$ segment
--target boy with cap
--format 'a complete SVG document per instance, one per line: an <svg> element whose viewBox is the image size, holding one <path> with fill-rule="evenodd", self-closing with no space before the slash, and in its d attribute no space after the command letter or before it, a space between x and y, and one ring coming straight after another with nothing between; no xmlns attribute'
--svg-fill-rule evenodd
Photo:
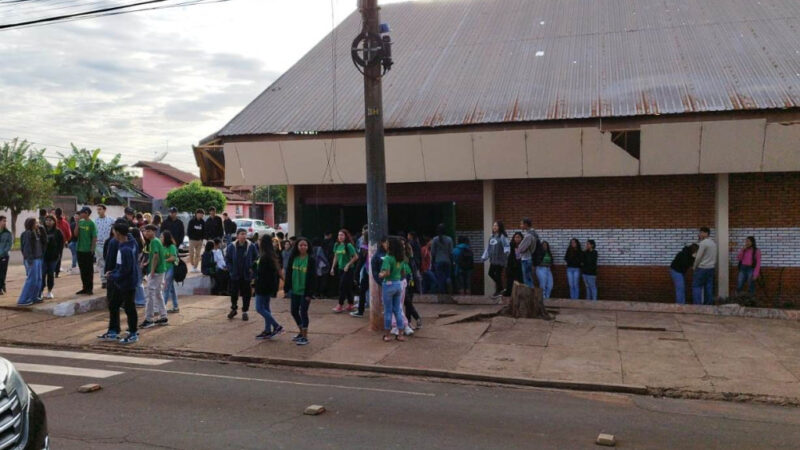
<svg viewBox="0 0 800 450"><path fill-rule="evenodd" d="M82 289L75 294L77 295L93 295L94 258L97 241L97 228L94 222L89 219L92 211L90 207L83 207L79 212L80 219L76 224L72 234L77 235L77 256L82 285Z"/></svg>

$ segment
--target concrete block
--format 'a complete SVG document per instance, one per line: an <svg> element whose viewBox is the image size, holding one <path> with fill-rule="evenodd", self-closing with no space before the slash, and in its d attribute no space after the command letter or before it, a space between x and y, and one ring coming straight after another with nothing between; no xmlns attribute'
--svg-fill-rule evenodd
<svg viewBox="0 0 800 450"><path fill-rule="evenodd" d="M326 410L324 406L320 405L310 405L304 410L304 414L307 415L319 415L325 412Z"/></svg>
<svg viewBox="0 0 800 450"><path fill-rule="evenodd" d="M78 388L78 392L83 393L89 393L101 390L102 388L99 384L93 383L89 384L83 385Z"/></svg>
<svg viewBox="0 0 800 450"><path fill-rule="evenodd" d="M599 434L597 439L596 442L597 445L613 447L616 443L614 435L601 433L602 434Z"/></svg>

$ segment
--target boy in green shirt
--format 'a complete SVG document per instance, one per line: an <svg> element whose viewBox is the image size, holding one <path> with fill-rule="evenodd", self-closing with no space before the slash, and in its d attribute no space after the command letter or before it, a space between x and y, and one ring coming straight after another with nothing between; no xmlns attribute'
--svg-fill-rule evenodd
<svg viewBox="0 0 800 450"><path fill-rule="evenodd" d="M156 237L157 227L154 225L146 225L144 235L149 252L149 259L146 265L146 277L147 275L145 319L139 327L143 329L152 327L156 325L168 325L167 313L163 296L163 289L165 273L167 268L166 255L166 251L161 241ZM157 310L159 318L155 319L154 314Z"/></svg>
<svg viewBox="0 0 800 450"><path fill-rule="evenodd" d="M75 294L77 295L93 295L93 289L94 263L95 248L97 243L97 229L95 223L89 219L92 211L89 207L83 207L79 212L80 219L75 225L73 232L77 237L77 257L82 284L82 289Z"/></svg>

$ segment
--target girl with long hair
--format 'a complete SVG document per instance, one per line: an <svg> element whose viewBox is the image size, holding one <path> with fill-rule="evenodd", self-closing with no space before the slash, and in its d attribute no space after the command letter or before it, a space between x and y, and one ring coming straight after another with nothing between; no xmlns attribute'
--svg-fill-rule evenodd
<svg viewBox="0 0 800 450"><path fill-rule="evenodd" d="M739 251L737 256L738 264L737 293L741 293L747 283L749 294L754 295L756 286L755 281L760 277L761 259L761 250L757 248L756 241L754 236L748 236L745 241L745 246Z"/></svg>
<svg viewBox="0 0 800 450"><path fill-rule="evenodd" d="M487 246L482 256L483 261L489 261L489 277L495 282L495 291L491 298L499 299L502 295L503 289L503 272L508 262L508 256L510 252L510 243L503 222L498 220L492 225L492 233Z"/></svg>
<svg viewBox="0 0 800 450"><path fill-rule="evenodd" d="M316 261L310 253L311 249L311 242L306 237L298 237L296 241L286 270L285 285L291 291L291 314L299 329L299 333L292 340L298 345L305 345L309 344L308 335L309 317L308 313L310 302L308 295L314 292L316 284Z"/></svg>
<svg viewBox="0 0 800 450"><path fill-rule="evenodd" d="M420 329L422 326L422 321L420 316L413 303L414 293L417 286L417 279L415 275L417 272L417 263L414 257L414 250L410 242L406 242L405 247L405 263L407 264L409 272L406 277L407 285L405 289L403 304L405 310L406 322L406 334L409 334L410 328L410 322L413 317L416 323L415 329Z"/></svg>
<svg viewBox="0 0 800 450"><path fill-rule="evenodd" d="M505 269L506 271L506 289L504 293L505 296L511 296L514 282L523 282L520 258L518 248L524 237L521 232L515 232L510 241L510 246Z"/></svg>
<svg viewBox="0 0 800 450"><path fill-rule="evenodd" d="M549 299L553 288L553 277L551 269L553 259L549 243L548 241L541 241L541 259L536 267L536 274L539 281L540 287L543 291L543 299Z"/></svg>
<svg viewBox="0 0 800 450"><path fill-rule="evenodd" d="M47 245L46 245L43 259L42 288L39 294L39 297L50 299L54 298L53 291L55 275L59 262L60 253L64 246L64 240L63 235L56 225L56 218L49 214L45 219L45 230L47 237ZM42 292L46 285L48 293L43 297Z"/></svg>
<svg viewBox="0 0 800 450"><path fill-rule="evenodd" d="M162 243L165 249L167 268L164 281L164 296L165 307L171 297L173 305L168 311L168 313L175 313L179 312L178 301L174 280L174 272L175 268L179 263L179 257L176 243L170 231L164 230L161 235ZM157 215L156 217L161 217Z"/></svg>
<svg viewBox="0 0 800 450"><path fill-rule="evenodd" d="M255 338L260 340L267 339L271 339L279 334L283 333L284 329L275 319L271 313L270 304L271 298L276 297L278 291L280 268L277 256L272 245L270 236L265 235L260 237L259 248L259 259L257 265L255 284L255 291L256 311L265 319L265 329Z"/></svg>
<svg viewBox="0 0 800 450"><path fill-rule="evenodd" d="M345 229L341 229L338 233L336 244L334 246L334 261L330 273L332 277L337 272L339 276L339 300L338 304L332 311L339 313L345 311L344 304L345 299L348 303L346 310L350 312L354 311L354 292L353 294L355 265L358 260L358 254L353 244L352 238L349 232Z"/></svg>
<svg viewBox="0 0 800 450"><path fill-rule="evenodd" d="M405 338L399 330L404 327L405 323L401 307L402 285L402 281L405 275L404 270L408 266L404 264L405 253L403 245L399 238L391 237L388 242L388 251L381 266L379 277L382 281L382 298L384 309L384 323L385 333L382 339L386 342L391 341L393 333L397 341L405 341ZM397 325L397 329L392 326L392 319L394 318Z"/></svg>
<svg viewBox="0 0 800 450"><path fill-rule="evenodd" d="M46 235L43 229L39 226L36 218L27 218L24 224L25 229L20 238L20 243L24 266L26 270L26 279L18 299L17 306L28 306L43 301L39 296L42 290L42 275L43 257L47 241Z"/></svg>
<svg viewBox="0 0 800 450"><path fill-rule="evenodd" d="M582 257L581 269L586 291L586 299L595 301L598 300L597 285L597 276L598 254L596 250L596 244L594 240L588 239Z"/></svg>
<svg viewBox="0 0 800 450"><path fill-rule="evenodd" d="M570 294L570 299L579 299L580 289L581 266L582 260L582 253L580 241L576 238L572 238L570 242L564 258L567 265L567 275Z"/></svg>

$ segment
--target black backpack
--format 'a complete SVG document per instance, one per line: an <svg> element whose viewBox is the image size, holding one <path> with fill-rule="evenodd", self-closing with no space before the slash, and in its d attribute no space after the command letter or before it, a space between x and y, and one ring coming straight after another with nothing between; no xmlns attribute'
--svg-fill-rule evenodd
<svg viewBox="0 0 800 450"><path fill-rule="evenodd" d="M178 264L174 267L173 278L175 282L182 283L186 278L188 271L187 266L184 261L179 259Z"/></svg>
<svg viewBox="0 0 800 450"><path fill-rule="evenodd" d="M201 270L203 275L210 276L214 275L216 267L213 256L212 252L204 252L202 256L201 263Z"/></svg>
<svg viewBox="0 0 800 450"><path fill-rule="evenodd" d="M465 270L472 270L474 267L474 258L471 249L467 247L468 248L462 248L459 254L457 261L457 265L460 269Z"/></svg>

